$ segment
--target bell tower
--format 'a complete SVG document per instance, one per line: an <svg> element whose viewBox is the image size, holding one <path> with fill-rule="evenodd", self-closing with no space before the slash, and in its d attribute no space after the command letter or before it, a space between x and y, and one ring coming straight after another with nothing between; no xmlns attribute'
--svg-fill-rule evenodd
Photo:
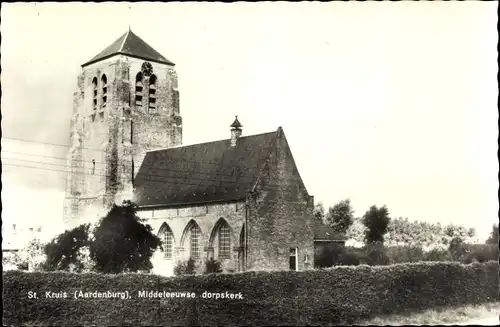
<svg viewBox="0 0 500 327"><path fill-rule="evenodd" d="M131 31L131 29L89 61L82 65L82 71L77 80L77 88L74 93L73 110L71 126L66 195L64 202L64 220L67 227L92 221L103 216L111 205L132 198L135 175L138 171L147 151L160 148L166 148L182 144L182 120L179 109L179 95L175 65L164 57Z"/></svg>

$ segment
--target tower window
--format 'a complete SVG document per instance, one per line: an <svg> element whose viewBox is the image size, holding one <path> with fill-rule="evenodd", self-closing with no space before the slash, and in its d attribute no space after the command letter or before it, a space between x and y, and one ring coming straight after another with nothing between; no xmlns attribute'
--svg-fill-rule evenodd
<svg viewBox="0 0 500 327"><path fill-rule="evenodd" d="M97 108L97 100L98 90L97 86L98 82L97 77L94 77L92 81L93 91L93 110L96 110Z"/></svg>
<svg viewBox="0 0 500 327"><path fill-rule="evenodd" d="M101 78L102 88L102 108L106 107L107 101L107 78L105 74L103 74Z"/></svg>
<svg viewBox="0 0 500 327"><path fill-rule="evenodd" d="M148 104L149 102L148 109L149 113L155 113L156 111L156 83L157 79L155 75L151 75L149 79L149 99Z"/></svg>
<svg viewBox="0 0 500 327"><path fill-rule="evenodd" d="M143 76L142 72L140 72L136 75L135 92L135 105L138 106L142 106L143 94Z"/></svg>

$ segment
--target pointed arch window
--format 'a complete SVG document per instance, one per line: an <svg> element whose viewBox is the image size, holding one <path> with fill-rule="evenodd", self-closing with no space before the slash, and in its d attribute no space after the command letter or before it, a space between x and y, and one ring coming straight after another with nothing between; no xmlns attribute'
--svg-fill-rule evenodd
<svg viewBox="0 0 500 327"><path fill-rule="evenodd" d="M143 94L143 76L142 72L140 72L136 75L135 88L135 105L138 106L142 106Z"/></svg>
<svg viewBox="0 0 500 327"><path fill-rule="evenodd" d="M93 95L93 110L96 110L97 108L98 86L98 82L97 77L94 77L92 81Z"/></svg>
<svg viewBox="0 0 500 327"><path fill-rule="evenodd" d="M217 245L219 246L218 253L219 258L230 258L230 229L227 223L227 222L224 221L224 223L220 225L218 233L219 244Z"/></svg>
<svg viewBox="0 0 500 327"><path fill-rule="evenodd" d="M101 78L102 92L102 108L106 107L107 101L107 78L105 74L103 74Z"/></svg>
<svg viewBox="0 0 500 327"><path fill-rule="evenodd" d="M214 251L212 255L219 259L226 259L230 258L231 242L231 232L230 227L228 223L224 218L220 218L213 228L210 238L209 244L209 248Z"/></svg>
<svg viewBox="0 0 500 327"><path fill-rule="evenodd" d="M197 224L193 224L190 231L190 257L194 259L196 259L200 258L200 247L201 231L198 225Z"/></svg>
<svg viewBox="0 0 500 327"><path fill-rule="evenodd" d="M172 259L173 257L174 238L173 233L169 226L166 223L161 227L160 232L160 238L162 242L163 247L164 257L166 259Z"/></svg>
<svg viewBox="0 0 500 327"><path fill-rule="evenodd" d="M156 86L157 78L154 74L150 76L149 81L149 92L148 90L149 95L149 99L148 104L149 102L148 109L149 113L153 113L156 112Z"/></svg>

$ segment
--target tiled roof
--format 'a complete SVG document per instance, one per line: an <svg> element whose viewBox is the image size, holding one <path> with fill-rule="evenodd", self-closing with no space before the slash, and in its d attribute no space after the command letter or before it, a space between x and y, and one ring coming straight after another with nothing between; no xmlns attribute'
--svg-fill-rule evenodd
<svg viewBox="0 0 500 327"><path fill-rule="evenodd" d="M335 231L331 228L327 226L322 222L317 219L314 219L313 227L314 235L314 240L317 241L333 241L346 240L345 236Z"/></svg>
<svg viewBox="0 0 500 327"><path fill-rule="evenodd" d="M271 150L275 148L279 129L278 131L256 135L240 137L235 146L231 146L231 139L148 152L135 179L134 201L140 206L153 205L164 205L197 204L219 201L227 201L244 199L248 191L252 189L263 165Z"/></svg>
<svg viewBox="0 0 500 327"><path fill-rule="evenodd" d="M133 57L165 64L174 65L174 64L163 56L130 30L123 35L102 51L90 60L81 66L83 67L104 59L108 58L114 55L119 54L127 55Z"/></svg>

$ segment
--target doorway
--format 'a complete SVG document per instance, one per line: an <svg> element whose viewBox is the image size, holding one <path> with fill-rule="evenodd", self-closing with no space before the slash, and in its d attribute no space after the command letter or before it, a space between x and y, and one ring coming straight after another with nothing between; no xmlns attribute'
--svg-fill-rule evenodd
<svg viewBox="0 0 500 327"><path fill-rule="evenodd" d="M290 248L290 252L289 265L290 270L298 271L297 252L297 248Z"/></svg>

